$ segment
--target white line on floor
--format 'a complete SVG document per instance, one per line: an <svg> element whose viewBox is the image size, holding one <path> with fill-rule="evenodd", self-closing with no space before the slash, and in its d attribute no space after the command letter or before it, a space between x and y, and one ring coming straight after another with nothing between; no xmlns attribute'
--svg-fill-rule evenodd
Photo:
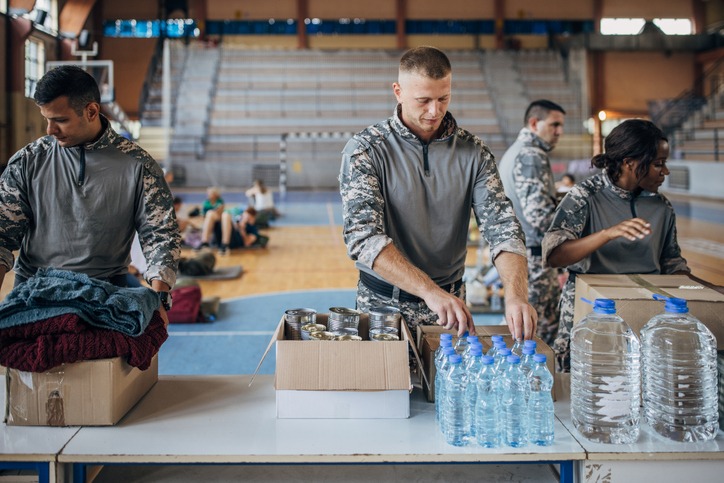
<svg viewBox="0 0 724 483"><path fill-rule="evenodd" d="M188 331L180 332L173 331L169 332L169 336L237 336L269 336L274 334L274 331L200 331L196 332L192 331Z"/></svg>

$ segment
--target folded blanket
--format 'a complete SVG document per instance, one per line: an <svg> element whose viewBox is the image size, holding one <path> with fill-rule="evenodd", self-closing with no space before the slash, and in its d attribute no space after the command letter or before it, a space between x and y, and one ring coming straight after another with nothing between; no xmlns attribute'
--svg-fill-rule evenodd
<svg viewBox="0 0 724 483"><path fill-rule="evenodd" d="M44 372L60 364L122 356L126 358L129 365L145 370L149 367L154 356L168 336L165 325L158 312L155 312L145 332L137 337L132 337L114 330L94 328L86 324L75 314L66 314L33 323L0 330L0 364L23 371Z"/></svg>
<svg viewBox="0 0 724 483"><path fill-rule="evenodd" d="M87 323L100 328L116 330L131 336L137 336L143 333L160 302L156 292L146 287L121 287L74 272L49 268L41 269L24 283L14 288L0 305L0 329L36 322L64 314L76 314Z"/></svg>

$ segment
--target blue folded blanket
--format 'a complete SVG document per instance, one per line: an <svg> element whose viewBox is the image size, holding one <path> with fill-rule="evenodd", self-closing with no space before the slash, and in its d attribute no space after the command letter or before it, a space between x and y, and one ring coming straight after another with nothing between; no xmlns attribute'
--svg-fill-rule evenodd
<svg viewBox="0 0 724 483"><path fill-rule="evenodd" d="M134 337L142 334L148 325L154 312L161 305L157 292L145 287L124 288L93 278L84 274L63 270L48 268L38 270L36 275L14 288L0 305L0 329L31 323L64 314L76 314L85 322L96 327L114 330Z"/></svg>

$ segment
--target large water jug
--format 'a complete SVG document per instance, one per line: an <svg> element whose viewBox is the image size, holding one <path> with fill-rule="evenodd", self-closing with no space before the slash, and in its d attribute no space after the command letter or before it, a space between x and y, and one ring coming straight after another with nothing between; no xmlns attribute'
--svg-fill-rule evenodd
<svg viewBox="0 0 724 483"><path fill-rule="evenodd" d="M595 299L593 312L574 325L570 335L571 367L571 414L573 424L584 437L595 442L620 444L636 442L639 434L641 384L640 371L640 345L637 337L623 319L616 314L615 301L607 299Z"/></svg>
<svg viewBox="0 0 724 483"><path fill-rule="evenodd" d="M716 339L707 327L689 313L687 301L683 299L654 296L658 299L666 300L665 313L653 317L641 330L644 419L659 434L675 441L687 442L714 440L718 431L717 346Z"/></svg>

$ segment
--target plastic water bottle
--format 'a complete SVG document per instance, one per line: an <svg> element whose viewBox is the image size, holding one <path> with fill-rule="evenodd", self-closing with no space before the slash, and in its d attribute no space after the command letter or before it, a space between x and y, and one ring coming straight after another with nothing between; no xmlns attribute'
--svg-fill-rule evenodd
<svg viewBox="0 0 724 483"><path fill-rule="evenodd" d="M511 350L507 348L500 348L497 352L494 358L495 360L494 367L497 374L501 374L504 372L507 361L510 354L511 356Z"/></svg>
<svg viewBox="0 0 724 483"><path fill-rule="evenodd" d="M526 394L528 390L528 382L520 367L520 357L516 355L509 355L507 358L507 365L502 380L502 401L504 431L503 431L505 443L509 446L514 447L521 447L526 445L528 441L527 427L528 425L528 414L526 400Z"/></svg>
<svg viewBox="0 0 724 483"><path fill-rule="evenodd" d="M505 348L506 348L506 344L502 339L502 336L499 336L502 340L492 340L493 344L492 346L486 354L487 355L493 357L497 354L498 350Z"/></svg>
<svg viewBox="0 0 724 483"><path fill-rule="evenodd" d="M511 353L517 355L521 357L524 344L524 339L516 339L514 342L513 346L511 349Z"/></svg>
<svg viewBox="0 0 724 483"><path fill-rule="evenodd" d="M475 427L472 423L474 419L475 408L477 399L477 379L481 371L482 345L476 343L471 345L468 360L464 362L464 370L467 377L467 381L465 397L465 409L467 413L466 417L469 424L468 431L468 437L470 441L474 441L475 435Z"/></svg>
<svg viewBox="0 0 724 483"><path fill-rule="evenodd" d="M495 389L495 381L496 377L493 364L494 360L491 356L483 356L481 359L481 369L476 380L477 384L477 396L473 421L473 425L476 441L480 446L488 448L494 448L500 446L501 434L501 413L500 406Z"/></svg>
<svg viewBox="0 0 724 483"><path fill-rule="evenodd" d="M449 357L455 354L455 349L451 346L443 348L443 356L439 368L436 373L434 385L436 419L442 428L442 420L441 416L444 397L446 374L448 371L450 366L449 361Z"/></svg>
<svg viewBox="0 0 724 483"><path fill-rule="evenodd" d="M653 317L641 331L643 382L643 408L645 421L659 434L674 441L687 442L706 441L714 439L718 431L717 346L716 339L707 327L689 313L687 302L683 299L654 297L666 300L665 313Z"/></svg>
<svg viewBox="0 0 724 483"><path fill-rule="evenodd" d="M469 332L465 331L462 336L458 338L454 345L457 354L462 356L469 343L468 340Z"/></svg>
<svg viewBox="0 0 724 483"><path fill-rule="evenodd" d="M464 351L462 355L463 359L463 364L465 365L469 359L470 353L473 347L480 347L482 351L482 344L479 340L477 336L473 335L467 337L468 344Z"/></svg>
<svg viewBox="0 0 724 483"><path fill-rule="evenodd" d="M574 325L570 335L571 365L571 414L573 424L584 437L595 442L621 444L633 443L638 439L639 431L641 385L640 380L640 347L639 340L625 321L615 313L615 301L607 299L595 299L593 312Z"/></svg>
<svg viewBox="0 0 724 483"><path fill-rule="evenodd" d="M467 436L470 423L468 419L465 401L467 378L462 364L462 360L461 356L454 354L449 357L450 369L447 374L445 382L445 392L441 415L441 419L443 422L443 433L447 443L456 446L464 446L468 444Z"/></svg>
<svg viewBox="0 0 724 483"><path fill-rule="evenodd" d="M533 369L528 377L529 387L528 410L528 423L529 439L531 443L541 446L547 446L552 445L554 438L554 405L551 393L553 382L553 377L547 367L545 354L535 354L534 359L534 365Z"/></svg>
<svg viewBox="0 0 724 483"><path fill-rule="evenodd" d="M535 349L529 346L523 348L521 359L521 367L527 378L532 371L535 365L534 359L535 353Z"/></svg>
<svg viewBox="0 0 724 483"><path fill-rule="evenodd" d="M452 334L446 333L441 333L440 338L440 344L436 350L434 354L434 360L436 371L439 367L439 366L443 359L443 349L446 347L452 347Z"/></svg>

